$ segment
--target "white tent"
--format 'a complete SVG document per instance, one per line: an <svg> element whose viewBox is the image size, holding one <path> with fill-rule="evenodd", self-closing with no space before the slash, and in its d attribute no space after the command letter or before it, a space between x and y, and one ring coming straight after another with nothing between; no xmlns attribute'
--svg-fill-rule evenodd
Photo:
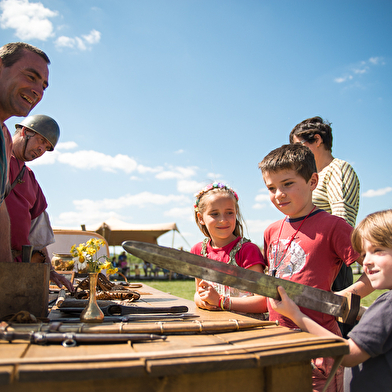
<svg viewBox="0 0 392 392"><path fill-rule="evenodd" d="M98 227L91 230L99 234L104 237L110 246L116 246L121 245L123 241L131 240L157 244L158 237L170 231L176 232L180 233L175 223L159 224L130 224L117 219L109 219Z"/></svg>
<svg viewBox="0 0 392 392"><path fill-rule="evenodd" d="M47 247L50 259L55 254L69 254L71 248L73 244L77 246L81 243L86 243L90 238L94 238L104 239L103 237L94 232L78 230L58 230L54 229L55 242ZM108 257L110 256L108 244L107 244L98 251L98 257L105 255Z"/></svg>

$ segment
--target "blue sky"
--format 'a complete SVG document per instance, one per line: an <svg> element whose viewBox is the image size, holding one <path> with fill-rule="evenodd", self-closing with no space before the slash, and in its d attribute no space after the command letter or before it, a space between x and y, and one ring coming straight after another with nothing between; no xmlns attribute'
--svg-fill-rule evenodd
<svg viewBox="0 0 392 392"><path fill-rule="evenodd" d="M246 222L247 236L260 246L264 228L282 217L269 200L257 165L269 151L288 142L289 131L300 121L318 114L332 123L334 140L333 155L351 163L359 176L361 184L360 210L357 222L371 212L392 207L392 174L390 169L392 89L392 1L328 1L178 0L112 1L83 0L1 0L0 5L0 25L1 43L25 41L43 49L51 59L49 85L44 97L31 114L47 114L56 119L62 131L57 150L31 163L48 201L48 211L54 228L78 228L84 223L89 231L110 218L133 224L154 224L175 222L185 239L176 234L174 246L187 248L203 238L193 219L193 194L213 180L229 183L239 194L241 210ZM172 233L160 236L159 244L171 245ZM11 130L20 119L11 118L6 122Z"/></svg>

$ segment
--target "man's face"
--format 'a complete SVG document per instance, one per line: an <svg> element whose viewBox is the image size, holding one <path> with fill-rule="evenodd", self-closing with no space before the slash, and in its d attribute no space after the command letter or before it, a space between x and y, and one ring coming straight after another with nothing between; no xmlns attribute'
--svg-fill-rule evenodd
<svg viewBox="0 0 392 392"><path fill-rule="evenodd" d="M24 55L15 63L9 67L4 67L0 58L0 120L4 122L7 119L12 116L24 117L27 116L43 97L44 91L48 85L48 74L49 76L48 66L44 59L37 54L24 49Z"/></svg>
<svg viewBox="0 0 392 392"><path fill-rule="evenodd" d="M46 151L50 151L52 148L52 146L47 139L42 136L41 135L26 128L23 129L25 137L29 137L24 155L25 161L31 161L43 155Z"/></svg>

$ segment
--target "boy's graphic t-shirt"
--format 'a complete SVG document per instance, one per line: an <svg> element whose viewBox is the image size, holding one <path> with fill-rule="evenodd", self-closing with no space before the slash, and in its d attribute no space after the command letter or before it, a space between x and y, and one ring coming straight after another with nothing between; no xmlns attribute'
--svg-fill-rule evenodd
<svg viewBox="0 0 392 392"><path fill-rule="evenodd" d="M294 219L286 218L269 226L264 233L264 249L270 275L273 270L276 277L296 282L331 292L331 287L343 263L350 265L358 259L359 254L354 251L351 244L351 233L353 228L341 218L329 214L322 210L315 210L304 222L305 217ZM301 311L332 332L336 332L337 325L335 317L301 307ZM279 320L281 325L291 328L298 328L293 322L269 308L270 320Z"/></svg>

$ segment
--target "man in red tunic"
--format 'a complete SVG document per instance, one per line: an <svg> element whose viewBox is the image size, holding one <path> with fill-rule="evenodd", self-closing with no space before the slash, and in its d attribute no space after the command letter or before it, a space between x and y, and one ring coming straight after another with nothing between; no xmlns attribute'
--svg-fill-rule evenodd
<svg viewBox="0 0 392 392"><path fill-rule="evenodd" d="M43 115L34 115L28 117L16 126L16 131L13 137L13 148L10 163L9 179L10 183L10 192L6 199L6 203L11 223L11 244L14 261L21 262L22 245L32 245L34 250L41 262L51 263L46 247L55 241L53 233L46 210L47 202L40 186L37 181L33 172L25 163L40 157L47 151L53 151L60 134L58 124L51 117ZM74 286L64 277L51 269L50 277L60 288L63 284L72 292Z"/></svg>

